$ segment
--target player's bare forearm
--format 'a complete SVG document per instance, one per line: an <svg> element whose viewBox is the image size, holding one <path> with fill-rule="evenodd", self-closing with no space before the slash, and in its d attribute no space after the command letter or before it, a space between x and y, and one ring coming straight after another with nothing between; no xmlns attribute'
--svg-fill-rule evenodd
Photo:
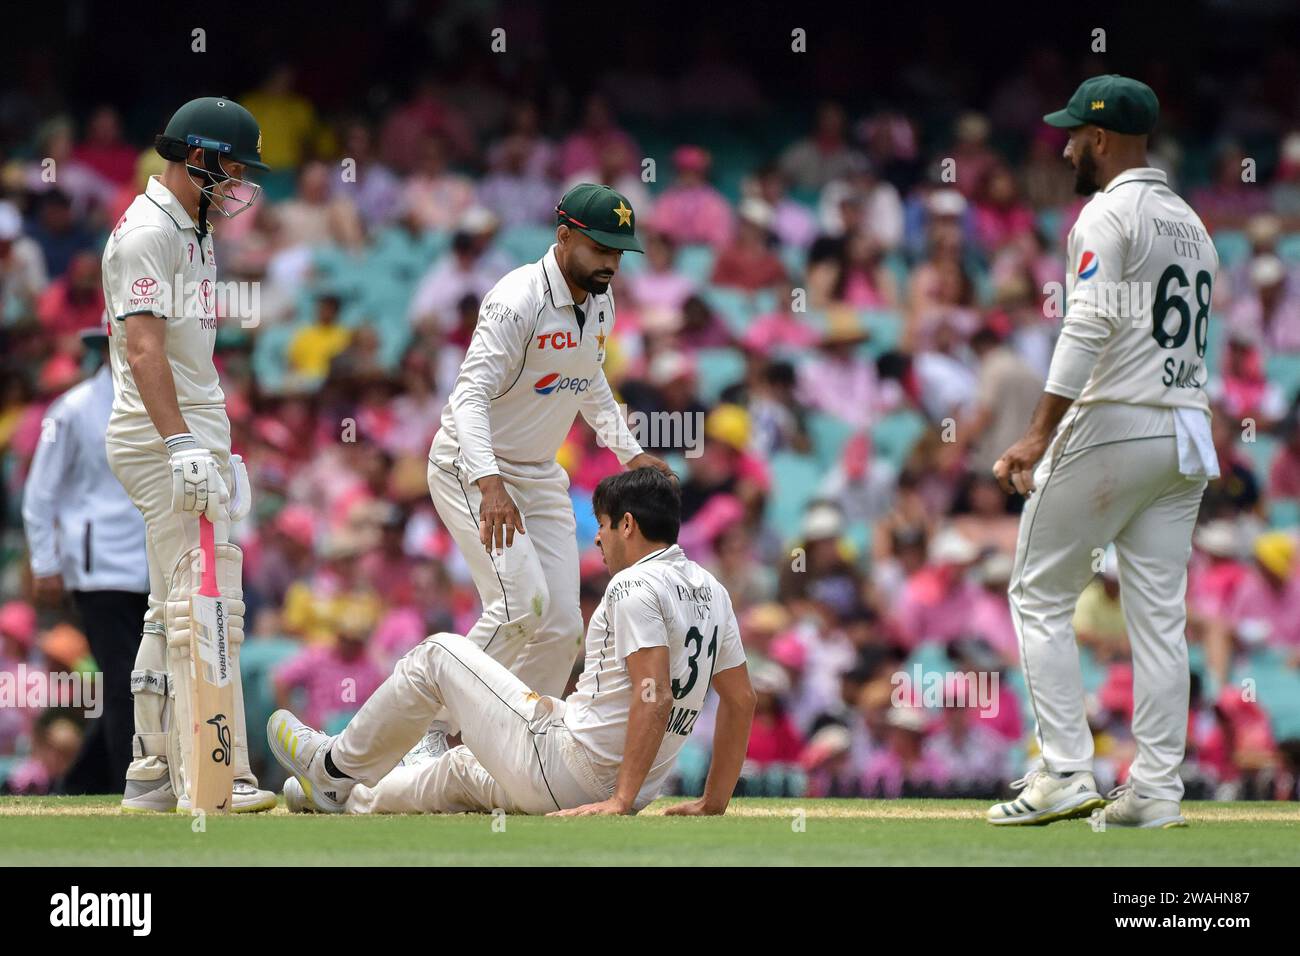
<svg viewBox="0 0 1300 956"><path fill-rule="evenodd" d="M1026 433L1026 437L1033 437L1042 441L1046 445L1050 440L1063 417L1073 403L1075 399L1045 391L1037 405Z"/></svg>
<svg viewBox="0 0 1300 956"><path fill-rule="evenodd" d="M1033 472L1046 450L1057 427L1074 400L1067 397L1045 391L1034 412L1025 435L1003 453L994 466L993 472L1005 492L1029 495L1034 489Z"/></svg>
<svg viewBox="0 0 1300 956"><path fill-rule="evenodd" d="M756 699L745 664L714 675L712 686L720 695L713 739L712 756L703 796L698 800L676 805L665 812L671 815L719 815L724 813L735 790L746 755Z"/></svg>
<svg viewBox="0 0 1300 956"><path fill-rule="evenodd" d="M613 795L604 801L554 812L549 816L619 815L634 813L635 800L647 777L664 738L673 700L668 666L669 660L667 647L651 647L634 652L624 659L632 689L623 759Z"/></svg>
<svg viewBox="0 0 1300 956"><path fill-rule="evenodd" d="M624 755L613 798L630 810L648 775L665 736L673 700L668 666L669 660L667 647L656 647L641 650L629 655L625 661L631 681L632 693Z"/></svg>
<svg viewBox="0 0 1300 956"><path fill-rule="evenodd" d="M127 316L126 324L128 364L143 404L159 435L164 438L189 431L180 410L172 371L166 355L164 321L152 315Z"/></svg>

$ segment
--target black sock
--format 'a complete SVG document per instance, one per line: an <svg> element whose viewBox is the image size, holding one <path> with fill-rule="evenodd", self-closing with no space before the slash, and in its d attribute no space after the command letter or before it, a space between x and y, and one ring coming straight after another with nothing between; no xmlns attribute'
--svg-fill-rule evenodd
<svg viewBox="0 0 1300 956"><path fill-rule="evenodd" d="M337 768L332 759L331 753L327 750L324 759L324 766L327 773L331 776L337 779L352 779L351 777Z"/></svg>

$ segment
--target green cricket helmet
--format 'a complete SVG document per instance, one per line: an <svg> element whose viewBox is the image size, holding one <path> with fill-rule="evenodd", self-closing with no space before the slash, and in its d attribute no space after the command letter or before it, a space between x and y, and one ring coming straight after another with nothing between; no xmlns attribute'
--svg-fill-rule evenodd
<svg viewBox="0 0 1300 956"><path fill-rule="evenodd" d="M232 100L215 97L202 97L188 102L177 110L156 140L155 149L166 160L184 163L190 174L197 179L206 202L202 206L213 205L229 219L251 206L260 193L260 186L248 180L230 175L226 162L242 163L246 169L269 170L261 158L262 137L258 122L247 109ZM202 166L189 162L189 152L197 147L202 149ZM226 208L227 201L234 204L233 211Z"/></svg>

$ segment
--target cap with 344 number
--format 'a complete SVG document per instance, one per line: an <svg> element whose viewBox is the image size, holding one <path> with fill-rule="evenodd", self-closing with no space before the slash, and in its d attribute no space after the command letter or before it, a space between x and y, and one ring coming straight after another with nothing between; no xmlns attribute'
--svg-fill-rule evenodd
<svg viewBox="0 0 1300 956"><path fill-rule="evenodd" d="M1071 128L1089 124L1123 134L1142 135L1149 133L1155 126L1159 112L1159 102L1153 90L1141 81L1115 74L1092 77L1084 81L1069 100L1065 108L1043 116L1045 122L1055 127Z"/></svg>
<svg viewBox="0 0 1300 956"><path fill-rule="evenodd" d="M605 185L583 183L575 186L565 193L556 208L557 225L562 224L581 232L599 244L615 249L641 253L643 249L635 234L635 216L631 205L623 195Z"/></svg>

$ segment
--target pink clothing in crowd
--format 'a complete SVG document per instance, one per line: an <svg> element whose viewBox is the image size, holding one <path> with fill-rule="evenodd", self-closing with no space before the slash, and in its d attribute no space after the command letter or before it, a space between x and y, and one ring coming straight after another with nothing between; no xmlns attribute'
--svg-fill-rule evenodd
<svg viewBox="0 0 1300 956"><path fill-rule="evenodd" d="M1249 645L1260 644L1283 650L1300 650L1300 577L1293 576L1281 589L1273 587L1258 568L1251 567L1226 602L1224 614L1236 631L1239 638Z"/></svg>
<svg viewBox="0 0 1300 956"><path fill-rule="evenodd" d="M312 727L324 727L334 714L355 712L373 693L388 676L365 654L345 659L336 647L316 646L307 648L281 666L275 673L276 690L301 690L306 692L306 703L299 715Z"/></svg>

